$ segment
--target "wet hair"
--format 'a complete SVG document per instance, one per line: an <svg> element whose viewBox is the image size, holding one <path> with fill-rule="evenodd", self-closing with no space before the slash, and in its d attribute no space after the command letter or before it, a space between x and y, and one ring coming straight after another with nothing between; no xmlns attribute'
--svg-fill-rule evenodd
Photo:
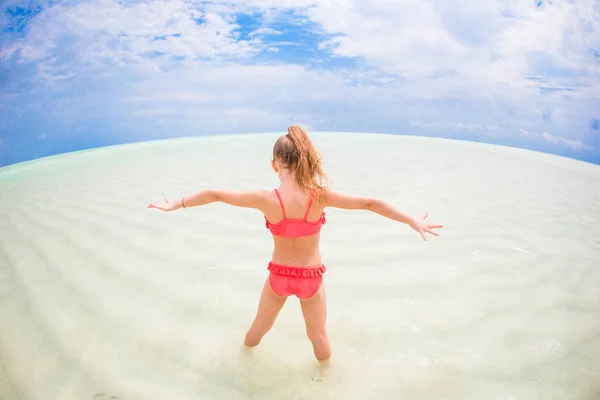
<svg viewBox="0 0 600 400"><path fill-rule="evenodd" d="M316 201L324 201L326 193L324 185L328 179L322 168L321 159L305 129L296 125L288 127L288 133L278 138L273 149L273 158L282 164L287 169L294 172L297 185L308 194L314 193Z"/></svg>

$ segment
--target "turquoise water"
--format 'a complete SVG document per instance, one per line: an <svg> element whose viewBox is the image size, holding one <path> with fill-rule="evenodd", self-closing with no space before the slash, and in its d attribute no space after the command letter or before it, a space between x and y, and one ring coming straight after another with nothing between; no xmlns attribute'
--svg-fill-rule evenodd
<svg viewBox="0 0 600 400"><path fill-rule="evenodd" d="M600 220L600 167L554 156L496 146L446 140L377 135L313 134L336 189L381 197L414 214L430 213L430 219L445 224L441 237L425 242L411 229L370 213L329 210L321 248L327 265L328 326L333 352L333 374L326 382L313 382L314 361L297 300L289 299L273 329L249 358L238 350L254 315L271 251L271 241L260 213L218 204L166 214L146 209L145 204L211 187L241 189L276 187L277 181L269 166L274 134L174 140L113 147L43 159L0 169L0 357L0 391L6 399L148 399L152 398L195 399L594 399L600 398L600 243L596 229Z"/></svg>

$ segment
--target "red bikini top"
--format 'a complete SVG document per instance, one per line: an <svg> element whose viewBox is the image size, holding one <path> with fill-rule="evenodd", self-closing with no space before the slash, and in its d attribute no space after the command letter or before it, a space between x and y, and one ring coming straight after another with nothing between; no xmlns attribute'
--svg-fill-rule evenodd
<svg viewBox="0 0 600 400"><path fill-rule="evenodd" d="M279 222L274 224L269 221L265 215L266 226L271 232L275 236L291 238L314 235L319 232L322 226L326 221L324 212L322 212L320 218L316 221L307 221L307 217L313 202L312 196L309 204L303 219L290 219L286 217L285 209L280 195L277 189L274 190L279 200L283 214L283 219Z"/></svg>

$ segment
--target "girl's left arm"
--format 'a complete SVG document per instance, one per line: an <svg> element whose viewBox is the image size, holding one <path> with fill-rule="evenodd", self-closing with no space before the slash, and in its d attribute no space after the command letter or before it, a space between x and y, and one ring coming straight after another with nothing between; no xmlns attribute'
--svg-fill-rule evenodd
<svg viewBox="0 0 600 400"><path fill-rule="evenodd" d="M200 206L216 202L222 202L233 206L258 209L262 211L265 209L268 190L239 191L215 189L207 189L184 197L179 200L171 202L165 198L165 203L161 204L149 203L147 207L159 209L163 211L173 211L182 208L186 208Z"/></svg>

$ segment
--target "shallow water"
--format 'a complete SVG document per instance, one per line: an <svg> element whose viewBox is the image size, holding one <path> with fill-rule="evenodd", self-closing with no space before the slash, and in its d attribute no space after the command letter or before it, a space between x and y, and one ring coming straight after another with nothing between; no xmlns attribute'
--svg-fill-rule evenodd
<svg viewBox="0 0 600 400"><path fill-rule="evenodd" d="M208 187L243 189L276 187L277 180L269 165L273 134L174 140L130 145L63 155L3 168L0 172L0 389L1 399L278 399L600 399L600 238L600 167L558 157L502 147L446 140L363 134L313 134L335 188L384 198L414 214L430 213L430 220L446 224L439 237L425 242L408 227L365 212L329 210L322 236L328 298L328 328L333 351L333 375L324 382L311 381L315 366L297 299L289 298L273 329L249 357L239 350L243 337L255 313L273 242L259 212L217 204L169 213L145 209L147 202L178 197Z"/></svg>

